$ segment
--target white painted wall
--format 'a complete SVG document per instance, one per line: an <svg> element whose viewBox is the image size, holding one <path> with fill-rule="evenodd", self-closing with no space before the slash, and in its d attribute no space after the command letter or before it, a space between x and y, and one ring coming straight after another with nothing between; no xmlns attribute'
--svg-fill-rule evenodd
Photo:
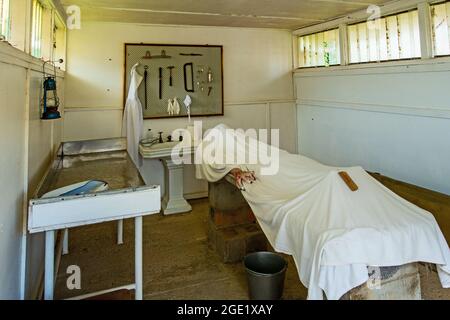
<svg viewBox="0 0 450 320"><path fill-rule="evenodd" d="M0 299L17 299L19 295L21 234L22 226L22 217L25 163L25 108L26 102L24 94L26 87L26 71L0 61L0 111L2 115L0 119L0 145L1 151L0 166L0 251L2 256L0 260Z"/></svg>
<svg viewBox="0 0 450 320"><path fill-rule="evenodd" d="M299 152L329 165L344 166L362 165L366 170L377 172L394 178L445 193L450 195L450 59L443 58L427 61L399 62L377 65L364 65L299 71L294 75L297 99L299 146Z"/></svg>
<svg viewBox="0 0 450 320"><path fill-rule="evenodd" d="M39 106L42 84L42 62L4 43L0 43L0 111L2 115L0 119L0 146L2 151L0 161L0 251L2 256L0 260L0 299L18 299L20 292L20 263L24 225L24 217L28 196L33 193L48 166L56 145L60 143L62 134L62 120L46 122L39 119ZM27 275L27 296L31 298L37 289L39 274L42 270L43 252L43 243L38 235L27 239L28 254ZM59 77L58 87L60 96L63 98L64 81Z"/></svg>
<svg viewBox="0 0 450 320"><path fill-rule="evenodd" d="M224 45L224 86L225 116L202 118L205 129L223 121L233 127L251 128L281 128L282 146L291 151L296 151L295 106L293 102L292 69L292 37L290 32L281 30L213 27L159 26L114 23L83 22L81 30L71 30L68 34L68 58L66 83L66 116L64 126L64 140L80 140L113 137L120 136L123 102L123 83L124 43L128 42ZM163 131L167 133L177 128L187 127L187 119L159 119L145 121L145 128L152 128L153 132ZM163 185L162 166L158 161L146 160L141 171L147 183ZM185 171L185 191L192 196L204 194L206 187L205 182L195 181L192 167Z"/></svg>
<svg viewBox="0 0 450 320"><path fill-rule="evenodd" d="M43 177L50 165L55 153L61 142L62 134L63 120L49 121L40 120L39 109L39 103L42 92L43 81L42 72L32 69L29 73L29 87L28 134L28 194L29 198L33 197L36 190ZM27 296L34 298L39 294L39 289L41 277L44 271L43 259L44 255L44 233L28 235L27 242L27 252L28 256L27 261ZM57 80L58 88L58 94L61 106L60 111L64 118L64 80L61 73Z"/></svg>

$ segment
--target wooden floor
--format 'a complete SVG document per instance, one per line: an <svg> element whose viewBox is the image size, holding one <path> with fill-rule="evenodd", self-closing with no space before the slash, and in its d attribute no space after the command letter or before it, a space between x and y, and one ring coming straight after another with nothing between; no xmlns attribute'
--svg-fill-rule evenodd
<svg viewBox="0 0 450 320"><path fill-rule="evenodd" d="M191 213L169 216L155 215L144 218L144 299L248 299L245 270L242 264L223 264L215 253L209 248L207 238L208 200L196 200L191 202L193 209ZM127 220L124 226L124 245L116 246L116 223L107 223L74 229L70 230L70 253L62 258L57 278L55 297L61 299L129 284L133 282L134 266L134 225L132 220ZM435 272L427 273L422 267L422 296L426 299L450 299L450 289L443 290L440 286ZM307 291L300 283L293 261L288 259L289 263L285 286L284 299L306 299ZM69 291L66 286L67 275L66 270L69 265L78 265L81 269L81 290Z"/></svg>
<svg viewBox="0 0 450 320"><path fill-rule="evenodd" d="M223 264L215 252L209 248L207 238L207 223L209 209L207 200L192 200L193 211L186 214L168 216L156 215L144 218L144 299L248 299L245 270L242 264ZM133 283L134 265L134 222L130 220L124 224L124 244L119 246L115 244L116 231L114 222L73 229L70 232L70 253L62 258L57 278L55 297L60 299ZM295 266L291 260L288 267L284 295L284 299L306 299L306 289L300 284ZM66 270L69 265L78 265L81 269L81 290L69 291L66 286L67 275Z"/></svg>

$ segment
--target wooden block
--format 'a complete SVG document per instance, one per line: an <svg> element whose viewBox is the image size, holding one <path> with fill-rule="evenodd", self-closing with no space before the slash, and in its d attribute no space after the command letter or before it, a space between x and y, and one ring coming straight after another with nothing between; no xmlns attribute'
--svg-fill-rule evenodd
<svg viewBox="0 0 450 320"><path fill-rule="evenodd" d="M351 191L353 191L353 192L358 190L358 186L356 184L351 178L347 172L343 171L342 171L338 173L339 175L346 184Z"/></svg>

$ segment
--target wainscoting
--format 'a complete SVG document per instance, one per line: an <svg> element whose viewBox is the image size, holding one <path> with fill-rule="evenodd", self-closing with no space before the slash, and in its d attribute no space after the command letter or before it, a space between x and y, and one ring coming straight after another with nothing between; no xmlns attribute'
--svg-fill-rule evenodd
<svg viewBox="0 0 450 320"><path fill-rule="evenodd" d="M297 100L298 134L299 152L329 165L344 166L360 165L368 170L440 192L450 194L450 107L450 91L448 87L450 76L450 61L447 57L430 61L413 61L378 64L356 65L345 67L298 71L294 76Z"/></svg>

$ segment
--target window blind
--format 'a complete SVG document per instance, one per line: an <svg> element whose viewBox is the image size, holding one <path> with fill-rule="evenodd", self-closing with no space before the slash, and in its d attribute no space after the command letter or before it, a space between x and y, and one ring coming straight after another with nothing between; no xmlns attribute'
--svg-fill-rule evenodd
<svg viewBox="0 0 450 320"><path fill-rule="evenodd" d="M445 3L437 4L431 6L432 26L432 30L434 50L434 54L437 56L450 55L450 1Z"/></svg>
<svg viewBox="0 0 450 320"><path fill-rule="evenodd" d="M420 36L419 31L418 10L385 17L372 21L360 23L348 26L349 58L351 63L357 63L417 58L421 57L420 46Z"/></svg>
<svg viewBox="0 0 450 320"><path fill-rule="evenodd" d="M335 29L327 31L299 37L299 67L306 67L323 66L336 65L340 63L339 37L339 33L338 29Z"/></svg>

